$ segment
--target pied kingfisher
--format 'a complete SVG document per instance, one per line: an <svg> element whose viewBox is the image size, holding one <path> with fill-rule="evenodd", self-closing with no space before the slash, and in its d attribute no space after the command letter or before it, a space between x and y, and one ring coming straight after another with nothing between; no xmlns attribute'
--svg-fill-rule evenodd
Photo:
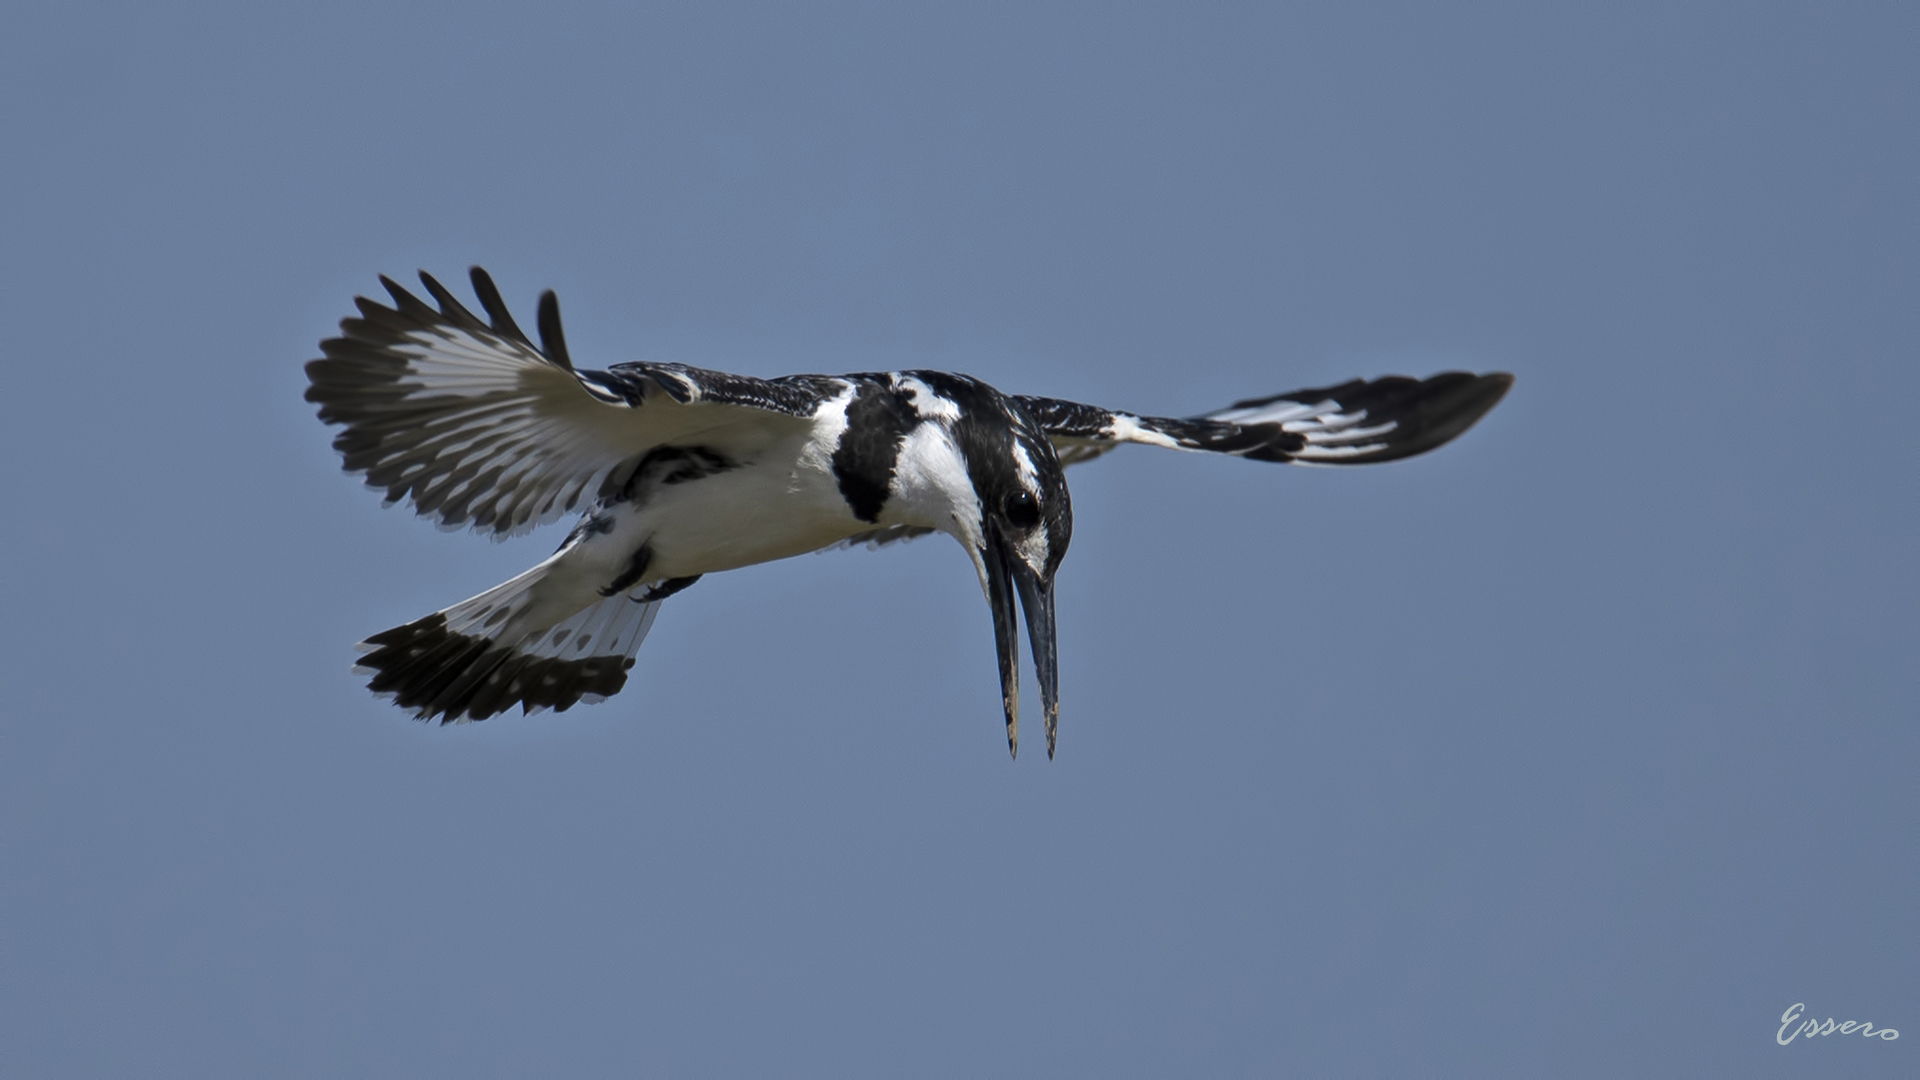
<svg viewBox="0 0 1920 1080"><path fill-rule="evenodd" d="M1051 758L1056 744L1058 703L1053 581L1071 540L1071 508L1063 469L1129 442L1295 464L1367 464L1419 455L1463 433L1504 396L1511 375L1446 372L1423 380L1394 376L1253 399L1202 416L1173 420L1043 398L1006 395L972 377L933 371L750 378L671 363L623 362L600 371L575 369L564 341L555 293L540 297L537 345L514 321L489 275L476 266L469 277L487 319L477 317L429 274L419 276L438 309L383 276L393 307L357 297L358 312L306 367L321 421L344 427L332 442L349 472L444 527L508 536L578 510L581 515L555 554L521 575L442 611L367 638L357 670L372 676L368 686L424 720L479 721L519 704L525 713L603 700L621 689L660 604L708 574L843 545L884 543L944 531L970 555L991 608L1009 750L1017 755L1019 658L1014 597L1024 612Z"/></svg>

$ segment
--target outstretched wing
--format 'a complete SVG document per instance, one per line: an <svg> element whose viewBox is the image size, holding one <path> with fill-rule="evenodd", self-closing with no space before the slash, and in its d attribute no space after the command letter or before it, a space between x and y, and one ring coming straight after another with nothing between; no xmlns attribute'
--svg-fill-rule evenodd
<svg viewBox="0 0 1920 1080"><path fill-rule="evenodd" d="M1178 449L1222 453L1263 461L1309 464L1372 464L1413 456L1438 447L1465 431L1502 399L1513 381L1512 375L1446 372L1423 379L1393 376L1240 401L1225 409L1191 418L1147 417L1053 399L1026 397L1016 399L1051 437L1063 465L1093 459L1123 443L1140 443Z"/></svg>
<svg viewBox="0 0 1920 1080"><path fill-rule="evenodd" d="M623 363L605 371L576 371L567 352L554 292L542 295L538 312L539 346L520 331L486 271L474 266L470 280L489 321L476 317L426 272L419 276L437 309L383 276L393 307L357 297L359 317L342 320L341 336L321 342L323 357L305 366L311 384L305 395L324 422L344 426L333 442L348 472L364 474L369 486L384 489L388 502L410 501L417 512L453 529L467 525L502 537L554 519L593 495L615 467L655 447L741 425L768 427L803 423L825 399L845 390L843 381L804 375L765 381L672 364Z"/></svg>

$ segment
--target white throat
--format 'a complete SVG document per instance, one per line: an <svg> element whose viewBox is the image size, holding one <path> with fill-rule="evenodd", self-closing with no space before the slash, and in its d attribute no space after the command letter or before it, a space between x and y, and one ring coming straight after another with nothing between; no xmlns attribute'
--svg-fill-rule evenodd
<svg viewBox="0 0 1920 1080"><path fill-rule="evenodd" d="M936 421L920 423L909 433L900 448L890 489L890 497L883 518L887 524L906 524L936 529L954 536L971 550L982 544L980 503L967 471L965 459L946 424Z"/></svg>

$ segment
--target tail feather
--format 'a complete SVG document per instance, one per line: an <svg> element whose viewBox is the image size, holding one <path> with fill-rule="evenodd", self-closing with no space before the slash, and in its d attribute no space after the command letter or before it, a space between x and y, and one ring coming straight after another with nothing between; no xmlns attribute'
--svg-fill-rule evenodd
<svg viewBox="0 0 1920 1080"><path fill-rule="evenodd" d="M487 719L518 704L526 714L550 708L561 712L581 702L594 703L616 694L624 685L638 648L655 619L660 602L625 593L596 600L556 623L528 628L526 622L545 572L544 565L448 609L367 638L355 670L370 675L369 689L389 697L420 719L448 723Z"/></svg>

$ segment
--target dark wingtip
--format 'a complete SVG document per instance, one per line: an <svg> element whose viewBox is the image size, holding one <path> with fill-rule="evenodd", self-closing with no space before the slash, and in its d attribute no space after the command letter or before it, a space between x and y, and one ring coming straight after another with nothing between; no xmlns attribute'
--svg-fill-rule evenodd
<svg viewBox="0 0 1920 1080"><path fill-rule="evenodd" d="M519 327L511 315L490 275L476 264L469 269L470 283L488 316L493 330L504 337L530 345L531 341Z"/></svg>
<svg viewBox="0 0 1920 1080"><path fill-rule="evenodd" d="M419 275L422 284L439 306L443 317L458 326L469 329L483 328L485 325L470 311L443 285L425 270L420 270Z"/></svg>
<svg viewBox="0 0 1920 1080"><path fill-rule="evenodd" d="M1503 399L1516 379L1509 373L1498 372L1481 375L1462 371L1445 371L1422 380L1391 376L1363 384L1347 384L1355 389L1350 399L1336 398L1344 405L1351 404L1399 425L1382 450L1343 459L1315 460L1318 464L1351 465L1382 463L1418 456L1447 444L1474 426Z"/></svg>
<svg viewBox="0 0 1920 1080"><path fill-rule="evenodd" d="M1516 377L1509 373L1492 373L1484 377L1490 380L1497 389L1490 397L1487 406L1489 410L1500 402L1512 388L1516 381Z"/></svg>
<svg viewBox="0 0 1920 1080"><path fill-rule="evenodd" d="M547 290L542 295L539 302L537 317L537 327L541 337L542 350L548 360L572 372L573 366L568 353L562 329L557 294L552 290Z"/></svg>
<svg viewBox="0 0 1920 1080"><path fill-rule="evenodd" d="M1450 442L1474 426L1504 398L1515 380L1511 374L1498 372L1481 375L1465 372L1445 372L1426 379L1419 386L1422 398L1413 415L1406 417L1408 439L1379 457L1364 460L1390 460L1418 455Z"/></svg>
<svg viewBox="0 0 1920 1080"><path fill-rule="evenodd" d="M389 294L397 309L409 299L414 299L409 291L385 274L381 274L377 277L382 286Z"/></svg>
<svg viewBox="0 0 1920 1080"><path fill-rule="evenodd" d="M1495 372L1474 377L1448 404L1453 415L1452 422L1441 426L1446 433L1440 442L1449 441L1468 430L1502 401L1515 382L1515 378L1511 373Z"/></svg>
<svg viewBox="0 0 1920 1080"><path fill-rule="evenodd" d="M1517 380L1512 373L1494 372L1479 376L1479 380L1484 388L1481 392L1486 395L1484 409L1489 410L1500 402Z"/></svg>

